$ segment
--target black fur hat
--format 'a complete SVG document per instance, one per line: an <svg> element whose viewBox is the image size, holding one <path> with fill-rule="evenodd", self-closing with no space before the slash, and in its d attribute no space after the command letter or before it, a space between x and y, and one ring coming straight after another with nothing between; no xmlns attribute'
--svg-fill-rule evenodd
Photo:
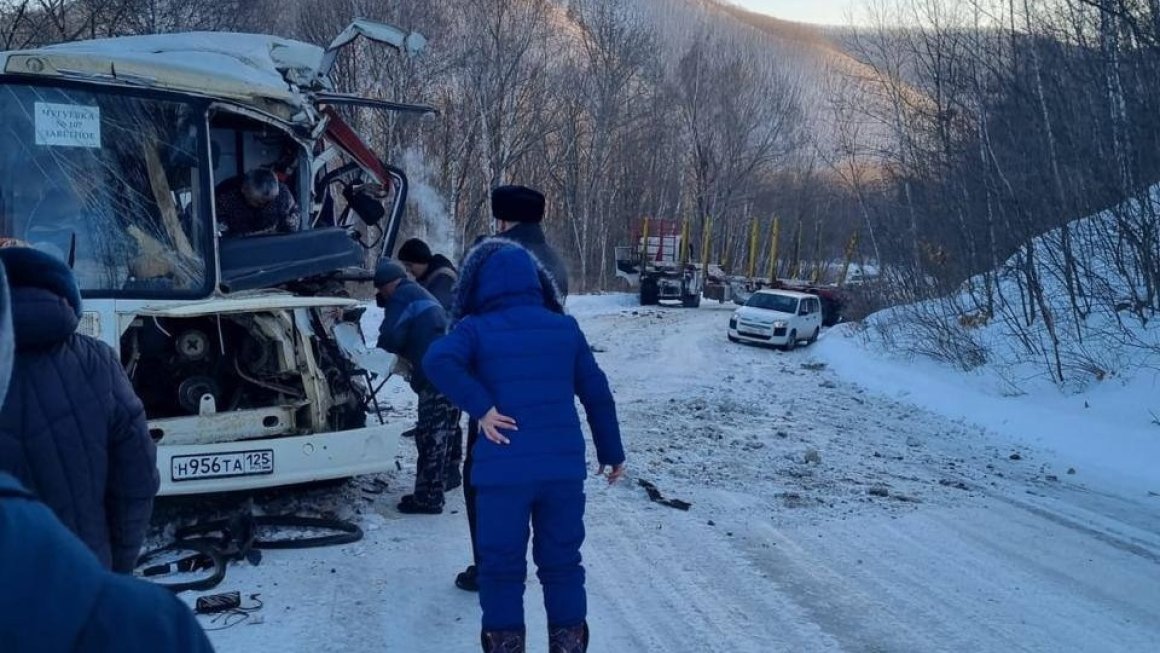
<svg viewBox="0 0 1160 653"><path fill-rule="evenodd" d="M543 220L545 208L545 199L544 195L528 187L515 185L499 186L492 190L491 197L492 214L495 219L508 222L525 223L538 223Z"/></svg>

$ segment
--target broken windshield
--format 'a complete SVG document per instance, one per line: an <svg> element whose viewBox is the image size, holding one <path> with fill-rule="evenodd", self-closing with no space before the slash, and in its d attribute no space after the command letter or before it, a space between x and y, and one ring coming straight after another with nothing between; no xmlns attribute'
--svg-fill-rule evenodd
<svg viewBox="0 0 1160 653"><path fill-rule="evenodd" d="M0 236L18 240L72 262L77 281L86 296L156 297L205 295L210 289L205 256L210 235L203 214L205 196L200 152L204 151L204 107L194 104L89 88L0 84Z"/></svg>

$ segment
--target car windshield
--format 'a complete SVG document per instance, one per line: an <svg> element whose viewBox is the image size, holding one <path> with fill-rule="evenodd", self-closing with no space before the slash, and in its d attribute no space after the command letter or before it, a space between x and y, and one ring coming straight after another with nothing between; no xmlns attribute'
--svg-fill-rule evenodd
<svg viewBox="0 0 1160 653"><path fill-rule="evenodd" d="M14 84L0 84L0 238L19 240L72 262L77 281L86 296L183 296L209 290L205 252L208 233L201 218L203 184L198 155L204 132L204 111L189 103L140 97L113 91Z"/></svg>
<svg viewBox="0 0 1160 653"><path fill-rule="evenodd" d="M798 299L780 294L760 293L753 293L746 303L746 306L767 310L793 314L797 312Z"/></svg>

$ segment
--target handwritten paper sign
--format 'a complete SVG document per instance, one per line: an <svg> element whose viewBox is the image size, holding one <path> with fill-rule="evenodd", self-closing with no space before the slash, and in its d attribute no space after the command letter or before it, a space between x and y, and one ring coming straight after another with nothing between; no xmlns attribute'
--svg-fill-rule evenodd
<svg viewBox="0 0 1160 653"><path fill-rule="evenodd" d="M35 125L35 141L37 145L94 148L101 148L100 107L91 106L36 102L34 107Z"/></svg>

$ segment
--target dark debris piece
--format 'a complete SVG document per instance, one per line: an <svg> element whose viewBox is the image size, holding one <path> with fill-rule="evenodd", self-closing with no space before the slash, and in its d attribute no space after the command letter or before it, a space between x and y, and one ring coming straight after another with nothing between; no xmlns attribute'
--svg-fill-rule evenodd
<svg viewBox="0 0 1160 653"><path fill-rule="evenodd" d="M638 479L639 485L645 489L649 496L650 500L656 503L681 510L688 511L691 507L690 503L677 499L666 499L654 484L643 479Z"/></svg>
<svg viewBox="0 0 1160 653"><path fill-rule="evenodd" d="M940 485L947 487L950 487L966 491L969 491L969 486L965 482L961 481L951 480L945 479L940 481Z"/></svg>

